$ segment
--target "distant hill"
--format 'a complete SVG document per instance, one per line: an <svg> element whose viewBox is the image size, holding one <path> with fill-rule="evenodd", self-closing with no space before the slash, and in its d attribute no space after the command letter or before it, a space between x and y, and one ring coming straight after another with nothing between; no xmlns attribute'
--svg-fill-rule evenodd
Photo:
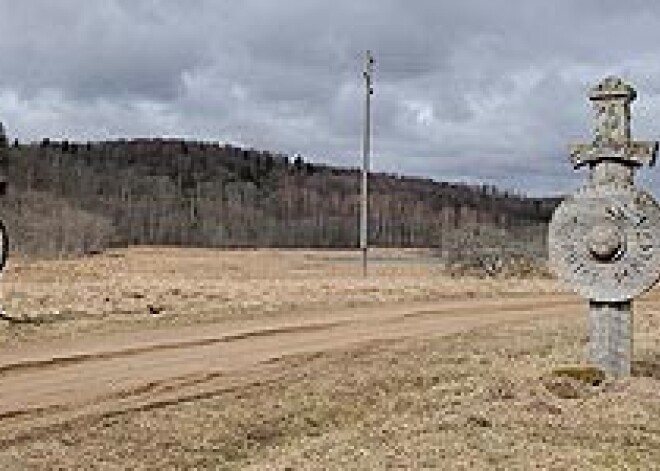
<svg viewBox="0 0 660 471"><path fill-rule="evenodd" d="M100 250L105 247L141 244L217 247L319 247L323 248L356 247L358 241L360 182L360 170L315 164L285 155L215 143L162 139L142 139L84 143L43 139L42 143L5 147L9 191L4 200L4 210L16 249L28 252L68 252ZM558 200L525 198L493 187L450 183L384 174L371 174L370 179L369 241L373 246L432 247L444 252L454 250L464 234L476 227L488 227L500 233L502 240L532 241L536 251L543 251L545 227Z"/></svg>

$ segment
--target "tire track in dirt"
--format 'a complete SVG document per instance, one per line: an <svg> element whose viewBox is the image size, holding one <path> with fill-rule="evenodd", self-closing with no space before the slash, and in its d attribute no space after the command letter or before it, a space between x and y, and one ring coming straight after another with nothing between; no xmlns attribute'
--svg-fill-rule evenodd
<svg viewBox="0 0 660 471"><path fill-rule="evenodd" d="M488 308L500 309L505 306L508 310L527 310L533 307L529 305L529 297L517 297L501 299L488 297L475 299L479 304L470 307L471 301L460 301L424 302L347 308L338 310L330 314L332 320L328 320L328 310L305 316L305 323L298 318L295 323L259 321L246 321L237 326L223 323L162 330L150 330L114 335L112 339L91 335L74 343L51 342L34 348L30 347L4 352L0 349L0 382L7 373L35 368L49 368L87 361L108 359L166 350L207 345L217 343L287 333L320 330L349 322L365 322L372 319L382 321L403 318L410 318L449 313L458 310L462 315L484 311ZM543 295L533 299L548 298L556 305L562 302L573 305L575 300L572 296L552 295Z"/></svg>
<svg viewBox="0 0 660 471"><path fill-rule="evenodd" d="M227 342L271 335L319 330L326 329L340 324L340 322L322 322L310 324L286 326L254 331L250 331L222 336L203 337L198 339L187 340L140 346L113 351L105 351L86 353L76 353L65 356L59 356L22 360L15 362L0 364L0 380L7 374L15 371L44 368L50 368L88 361L128 357L161 351L203 346L223 342Z"/></svg>
<svg viewBox="0 0 660 471"><path fill-rule="evenodd" d="M226 390L266 381L274 381L285 373L277 360L292 356L315 354L338 349L344 350L363 343L412 337L452 335L499 323L521 321L544 316L557 316L581 313L580 302L576 297L564 295L545 295L508 298L472 298L467 300L404 304L321 311L294 322L246 322L229 330L226 324L199 325L176 329L113 335L105 338L87 338L66 344L56 343L0 353L0 443L6 444L29 439L34 435L71 422L91 417L109 417L133 411L146 410L210 396Z"/></svg>

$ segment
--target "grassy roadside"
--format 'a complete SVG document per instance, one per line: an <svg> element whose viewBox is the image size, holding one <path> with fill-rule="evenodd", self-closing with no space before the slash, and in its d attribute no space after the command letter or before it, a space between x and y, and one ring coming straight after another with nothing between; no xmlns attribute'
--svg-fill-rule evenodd
<svg viewBox="0 0 660 471"><path fill-rule="evenodd" d="M453 278L445 274L439 266L413 253L394 251L374 262L368 279L362 278L359 255L355 252L327 251L285 251L275 250L231 251L161 248L132 248L89 257L63 260L15 260L9 265L0 285L2 305L15 322L0 321L0 343L8 347L45 338L64 337L211 322L228 322L295 315L304 311L322 308L471 297L559 292L561 288L555 281L544 279L505 279Z"/></svg>
<svg viewBox="0 0 660 471"><path fill-rule="evenodd" d="M643 339L636 348L636 376L626 380L608 380L596 386L569 384L575 394L569 400L548 387L547 374L557 365L579 361L585 341L583 319L547 319L503 325L495 330L477 330L450 337L373 343L351 351L340 351L281 360L282 379L220 393L213 397L107 419L82 422L0 451L0 464L30 469L367 469L652 469L660 463L660 374L647 366L660 356L655 306L640 311L636 328Z"/></svg>

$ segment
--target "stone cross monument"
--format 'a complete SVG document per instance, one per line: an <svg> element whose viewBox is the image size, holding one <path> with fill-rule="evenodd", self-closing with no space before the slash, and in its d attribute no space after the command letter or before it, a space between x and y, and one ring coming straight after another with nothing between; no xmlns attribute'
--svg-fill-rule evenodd
<svg viewBox="0 0 660 471"><path fill-rule="evenodd" d="M577 292L589 300L589 340L587 353L589 362L611 375L626 376L630 374L632 350L632 299L652 287L660 276L660 208L651 195L634 187L634 173L640 166L654 164L659 144L654 141L632 141L630 125L630 104L636 97L635 89L618 78L608 77L590 90L589 98L595 111L595 125L593 143L571 145L570 154L574 168L589 167L589 178L585 185L559 205L554 214L549 229L549 256L551 266L557 275L562 278Z"/></svg>

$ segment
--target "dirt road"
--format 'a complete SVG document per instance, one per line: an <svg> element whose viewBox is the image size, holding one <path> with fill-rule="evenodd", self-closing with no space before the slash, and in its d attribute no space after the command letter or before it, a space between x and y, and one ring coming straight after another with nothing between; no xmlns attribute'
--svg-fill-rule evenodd
<svg viewBox="0 0 660 471"><path fill-rule="evenodd" d="M409 337L451 335L491 325L525 320L542 316L581 315L581 304L577 298L565 295L538 295L503 298L478 298L428 303L393 304L338 310L331 307L291 319L269 323L263 320L229 324L223 323L164 330L138 332L44 343L11 351L0 351L0 444L16 443L78 419L91 416L111 416L209 396L221 391L251 383L275 380L282 371L277 359L299 354L313 354L335 349L345 349L360 343Z"/></svg>

